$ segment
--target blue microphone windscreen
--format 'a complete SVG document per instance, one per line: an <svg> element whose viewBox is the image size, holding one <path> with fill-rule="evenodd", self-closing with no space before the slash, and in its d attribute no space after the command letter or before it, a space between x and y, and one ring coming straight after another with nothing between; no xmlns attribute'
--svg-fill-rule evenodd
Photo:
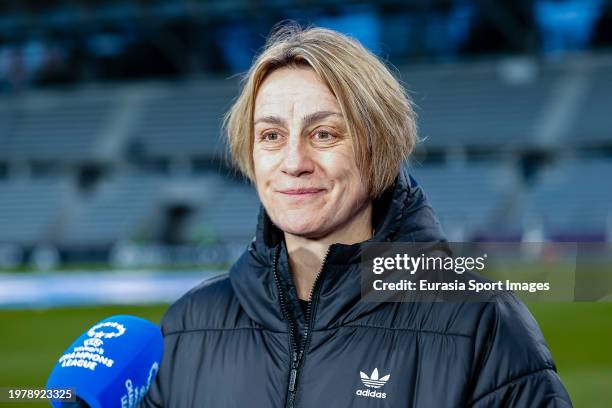
<svg viewBox="0 0 612 408"><path fill-rule="evenodd" d="M163 350L163 339L159 327L148 321L134 316L124 315L116 315L105 319L96 324L80 336L65 352L60 358L53 370L46 385L47 389L54 388L73 388L78 397L85 401L91 408L135 407L144 396L155 378L161 362ZM61 402L55 401L51 404L57 408L62 407Z"/></svg>

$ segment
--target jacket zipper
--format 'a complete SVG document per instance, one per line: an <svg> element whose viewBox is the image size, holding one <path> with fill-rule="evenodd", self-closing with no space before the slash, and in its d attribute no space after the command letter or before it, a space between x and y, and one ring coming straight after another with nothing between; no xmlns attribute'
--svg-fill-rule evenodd
<svg viewBox="0 0 612 408"><path fill-rule="evenodd" d="M273 267L274 276L279 292L279 297L281 305L281 311L288 323L289 327L289 334L291 358L291 365L288 388L288 394L286 408L294 408L294 405L297 392L297 382L300 371L303 365L305 352L310 342L313 323L312 315L312 311L316 304L314 304L318 299L318 293L320 289L320 279L330 250L329 246L320 269L317 274L312 288L310 293L305 316L305 327L302 341L297 342L295 332L297 331L296 322L288 314L286 308L286 301L278 276L276 265L277 265L279 248L275 252Z"/></svg>

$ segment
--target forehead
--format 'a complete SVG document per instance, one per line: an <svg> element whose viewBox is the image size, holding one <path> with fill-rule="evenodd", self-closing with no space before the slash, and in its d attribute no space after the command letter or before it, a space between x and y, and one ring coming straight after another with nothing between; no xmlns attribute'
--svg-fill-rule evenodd
<svg viewBox="0 0 612 408"><path fill-rule="evenodd" d="M311 68L282 68L274 71L264 80L259 89L255 101L255 117L270 115L285 117L289 119L296 115L303 116L320 111L331 111L340 112L340 107L337 100L325 84Z"/></svg>

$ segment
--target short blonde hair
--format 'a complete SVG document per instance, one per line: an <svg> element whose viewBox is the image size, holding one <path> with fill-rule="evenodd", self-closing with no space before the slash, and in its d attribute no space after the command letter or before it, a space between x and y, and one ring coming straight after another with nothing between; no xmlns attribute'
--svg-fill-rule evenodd
<svg viewBox="0 0 612 408"><path fill-rule="evenodd" d="M342 34L328 29L318 28L303 28L295 24L287 24L273 31L261 52L243 79L241 92L225 116L224 125L233 162L251 181L255 182L254 177L253 147L254 143L254 108L256 96L263 81L272 71L284 67L308 67L314 70L337 99L346 123L349 136L353 137L355 159L364 183L372 199L380 196L385 189L392 185L402 163L410 154L417 140L416 117L412 102L404 89L382 62L357 41Z"/></svg>

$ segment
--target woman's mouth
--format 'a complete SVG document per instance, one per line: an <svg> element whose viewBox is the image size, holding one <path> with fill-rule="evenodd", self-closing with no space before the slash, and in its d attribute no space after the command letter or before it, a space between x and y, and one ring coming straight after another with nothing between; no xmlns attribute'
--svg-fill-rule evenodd
<svg viewBox="0 0 612 408"><path fill-rule="evenodd" d="M318 194L326 190L325 189L317 188L293 188L289 189L278 190L278 192L286 196L298 198L296 197L310 197Z"/></svg>
<svg viewBox="0 0 612 408"><path fill-rule="evenodd" d="M288 194L307 194L316 193L322 191L323 191L323 189L317 188L293 188L295 189L290 189L280 190L281 193Z"/></svg>

